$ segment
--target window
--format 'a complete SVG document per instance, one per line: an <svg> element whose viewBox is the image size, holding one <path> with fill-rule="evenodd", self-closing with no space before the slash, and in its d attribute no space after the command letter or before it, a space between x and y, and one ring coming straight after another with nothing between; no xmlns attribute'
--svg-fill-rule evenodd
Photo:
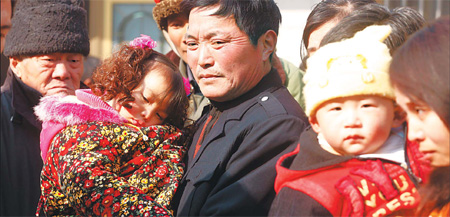
<svg viewBox="0 0 450 217"><path fill-rule="evenodd" d="M137 3L133 4L127 3L114 3L113 6L113 49L114 49L123 42L130 41L137 37L141 34L149 35L153 40L157 41L157 47L154 49L164 54L171 50L170 46L166 42L162 33L158 28L153 18L152 11L155 4L153 3Z"/></svg>

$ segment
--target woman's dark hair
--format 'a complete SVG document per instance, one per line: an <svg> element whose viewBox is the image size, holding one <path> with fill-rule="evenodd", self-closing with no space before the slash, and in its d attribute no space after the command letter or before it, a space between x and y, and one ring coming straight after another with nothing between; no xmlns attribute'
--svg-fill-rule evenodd
<svg viewBox="0 0 450 217"><path fill-rule="evenodd" d="M222 17L233 17L235 20L238 27L248 35L253 45L257 45L259 37L269 30L273 30L278 35L279 25L281 22L281 13L276 3L272 0L195 0L183 0L180 7L190 10L197 7L202 8L219 5L219 9L213 14Z"/></svg>
<svg viewBox="0 0 450 217"><path fill-rule="evenodd" d="M333 20L340 20L344 17L348 15L353 11L362 6L368 4L377 4L375 0L323 0L314 6L307 19L306 24L303 31L302 40L302 45L304 49L301 49L300 55L302 59L307 56L303 52L308 46L311 33L326 23Z"/></svg>
<svg viewBox="0 0 450 217"><path fill-rule="evenodd" d="M421 14L413 9L406 7L395 8L395 9L391 11L385 6L377 4L370 4L361 7L353 12L342 20L325 35L321 42L320 46L324 46L326 44L336 42L353 37L357 32L361 31L367 27L373 25L390 25L392 29L390 34L384 42L388 47L391 54L407 40L408 36L417 31L425 24L425 20Z"/></svg>
<svg viewBox="0 0 450 217"><path fill-rule="evenodd" d="M157 63L163 64L171 70L161 70L169 82L170 89L166 93L172 93L167 112L168 116L164 122L173 125L181 129L184 125L187 118L187 113L189 102L185 92L182 77L176 66L172 61L162 54L151 49L135 47L124 45L109 58L104 61L94 72L92 77L94 84L91 88L93 92L103 100L108 101L118 97L118 103L122 104L126 102L136 100L131 96L132 91L141 83L147 73L152 73L150 69Z"/></svg>
<svg viewBox="0 0 450 217"><path fill-rule="evenodd" d="M450 56L449 52L450 44L450 17L446 16L438 19L434 22L414 34L395 53L390 68L390 78L393 85L412 100L418 103L424 103L434 110L449 129L450 117L450 66L449 62Z"/></svg>
<svg viewBox="0 0 450 217"><path fill-rule="evenodd" d="M417 216L431 216L430 213L435 210L440 210L446 205L450 203L450 166L440 167L434 169L430 175L429 182L419 189L419 192L421 196L421 202L418 207L416 212Z"/></svg>
<svg viewBox="0 0 450 217"><path fill-rule="evenodd" d="M414 34L395 53L389 70L391 82L393 86L409 97L415 103L428 105L440 118L445 124L448 130L450 119L450 66L449 62L450 56L450 17L446 16L438 19ZM450 203L450 166L434 168L428 183L419 190L422 198L417 211L418 216L429 216L432 210L440 210L446 205Z"/></svg>

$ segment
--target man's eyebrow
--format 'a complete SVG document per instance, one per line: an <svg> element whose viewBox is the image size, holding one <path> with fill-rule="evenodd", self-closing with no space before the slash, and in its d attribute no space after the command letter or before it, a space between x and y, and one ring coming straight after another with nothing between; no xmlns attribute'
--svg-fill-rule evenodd
<svg viewBox="0 0 450 217"><path fill-rule="evenodd" d="M215 31L217 32L211 32L207 34L204 38L208 39L213 37L219 35L220 31ZM187 33L186 34L186 38L195 39L196 39L198 38L194 36Z"/></svg>
<svg viewBox="0 0 450 217"><path fill-rule="evenodd" d="M196 37L194 37L194 36L187 33L185 34L185 38L194 39L196 39Z"/></svg>

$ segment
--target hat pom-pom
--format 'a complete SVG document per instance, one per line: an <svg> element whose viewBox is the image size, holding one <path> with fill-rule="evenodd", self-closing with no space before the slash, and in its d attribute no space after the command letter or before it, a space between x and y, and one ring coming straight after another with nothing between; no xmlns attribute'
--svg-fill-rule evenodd
<svg viewBox="0 0 450 217"><path fill-rule="evenodd" d="M129 43L130 46L138 48L141 48L146 49L144 48L152 49L156 47L157 43L149 36L142 34L141 33L141 37L138 37L134 39L134 40Z"/></svg>

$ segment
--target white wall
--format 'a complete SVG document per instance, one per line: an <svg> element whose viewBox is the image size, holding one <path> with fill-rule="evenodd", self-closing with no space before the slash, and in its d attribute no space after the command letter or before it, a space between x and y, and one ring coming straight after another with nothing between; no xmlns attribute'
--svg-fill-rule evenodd
<svg viewBox="0 0 450 217"><path fill-rule="evenodd" d="M301 61L300 58L300 47L303 30L307 18L310 12L312 7L321 0L275 0L277 3L282 15L282 22L280 27L278 40L277 47L277 54L278 56L291 62L295 65L299 66Z"/></svg>

